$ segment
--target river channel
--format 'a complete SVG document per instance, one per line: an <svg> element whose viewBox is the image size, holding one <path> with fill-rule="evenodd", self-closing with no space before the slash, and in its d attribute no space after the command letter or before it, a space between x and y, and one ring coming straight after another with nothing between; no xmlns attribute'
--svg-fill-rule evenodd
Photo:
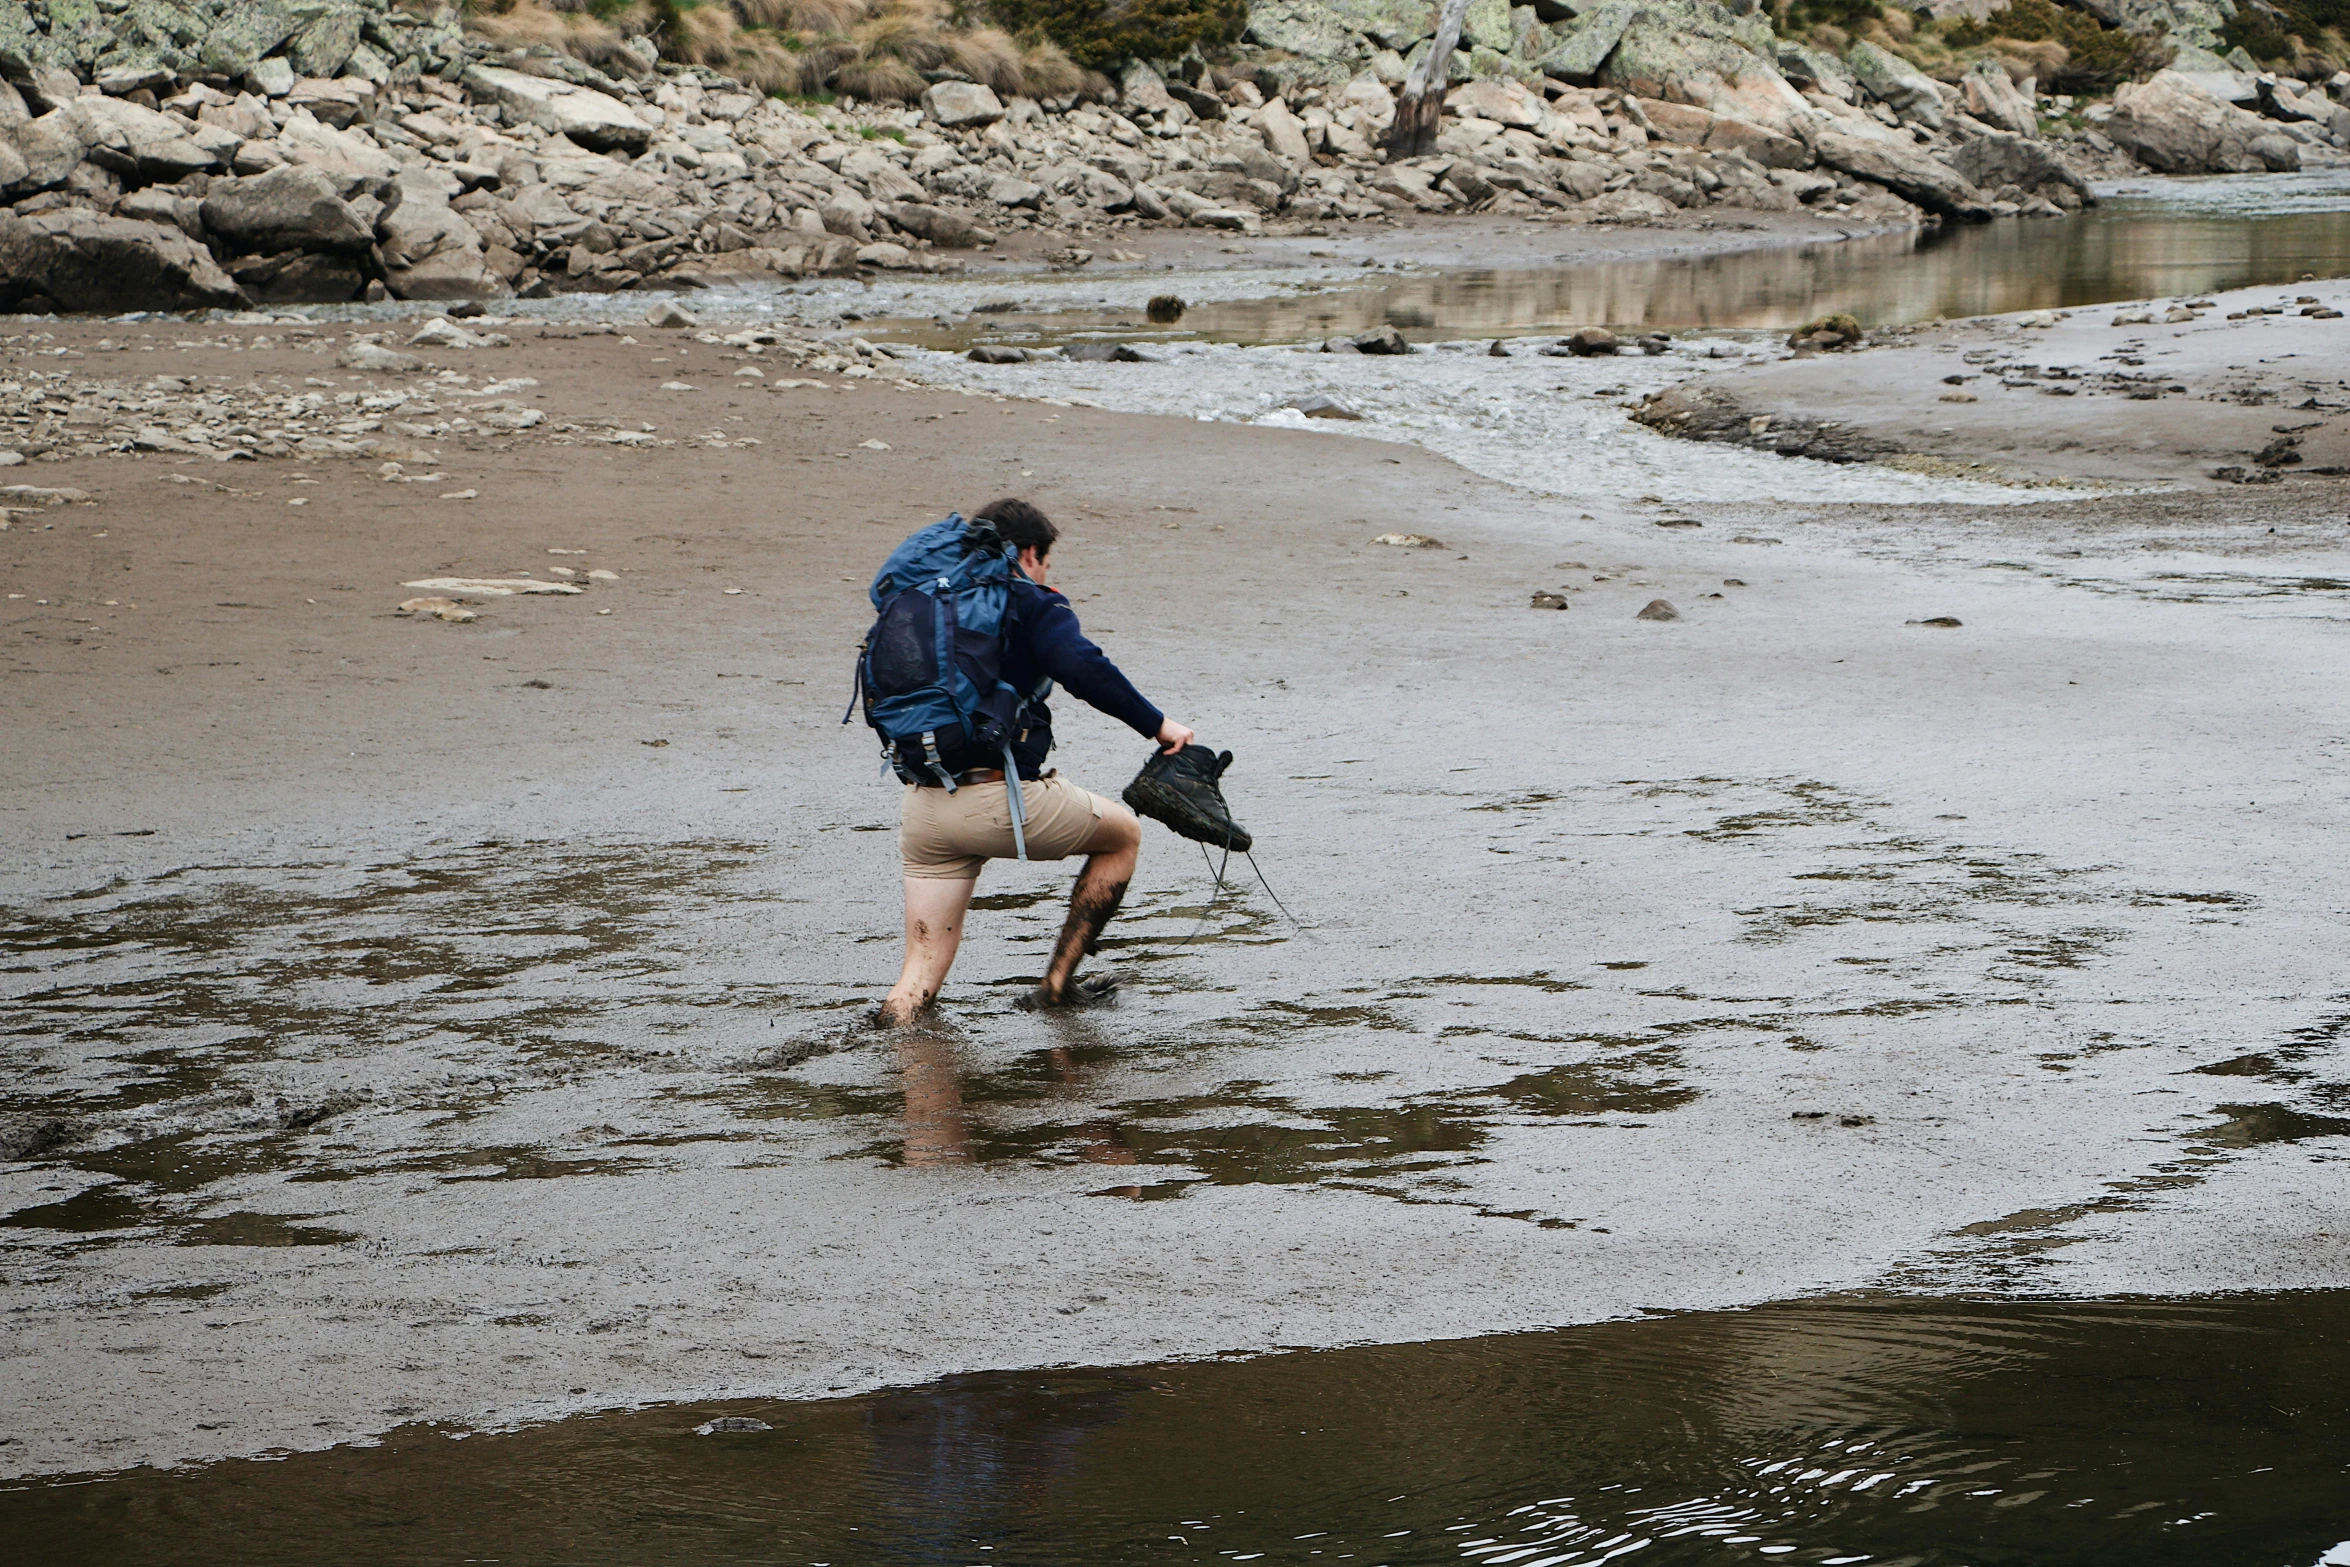
<svg viewBox="0 0 2350 1567"><path fill-rule="evenodd" d="M1818 243L1507 268L1351 268L1332 264L1180 273L1083 271L1051 277L880 284L855 304L841 285L814 287L811 300L850 308L865 336L957 351L987 341L1040 347L1108 336L1124 341L1265 344L1311 341L1393 324L1415 340L1516 337L1602 324L1622 332L1781 332L1824 314L1847 311L1869 327L2163 297L2340 275L2350 263L2350 170L2197 180L2147 178L2104 186L2099 206L2071 218L1870 234ZM1179 324L1154 328L1142 315L1148 296L1174 290L1190 303Z"/></svg>
<svg viewBox="0 0 2350 1567"><path fill-rule="evenodd" d="M1250 1562L1585 1567L1595 1563L2203 1567L2350 1561L2350 1301L2323 1293L2189 1302L2009 1303L1849 1298L1471 1340L1097 1371L973 1375L857 1399L663 1408L502 1435L398 1430L379 1445L91 1484L39 1484L0 1495L0 1521L24 1561L64 1567L101 1563L560 1563L1053 1564Z"/></svg>

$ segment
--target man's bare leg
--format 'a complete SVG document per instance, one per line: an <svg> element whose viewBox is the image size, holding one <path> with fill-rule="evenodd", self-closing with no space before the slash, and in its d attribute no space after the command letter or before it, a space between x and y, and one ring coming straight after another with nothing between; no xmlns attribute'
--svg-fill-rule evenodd
<svg viewBox="0 0 2350 1567"><path fill-rule="evenodd" d="M1096 823L1094 832L1084 846L1090 856L1073 889L1069 911L1039 991L1041 1000L1054 1005L1066 999L1076 970L1118 909L1137 866L1141 836L1139 820L1124 806L1112 803Z"/></svg>
<svg viewBox="0 0 2350 1567"><path fill-rule="evenodd" d="M894 1026L906 1024L935 1001L956 956L968 910L976 889L976 880L908 876L904 880L905 920L905 956L901 975L881 1007L879 1021Z"/></svg>

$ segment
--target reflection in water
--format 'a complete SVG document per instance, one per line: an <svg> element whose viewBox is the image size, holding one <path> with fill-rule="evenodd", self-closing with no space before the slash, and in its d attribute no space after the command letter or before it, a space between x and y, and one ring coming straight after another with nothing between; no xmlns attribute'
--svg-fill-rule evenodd
<svg viewBox="0 0 2350 1567"><path fill-rule="evenodd" d="M977 1157L1002 1157L992 1143L982 1155L976 1153L953 1036L935 1021L899 1031L895 1040L904 1095L903 1134L899 1152L902 1164L912 1167L973 1163ZM1109 1047L1092 1038L1086 1024L1076 1018L1049 1018L1066 1037L1065 1042L1039 1053L1050 1098L1084 1103L1093 1065L1110 1057ZM1054 1127L1055 1141L1063 1141L1084 1162L1131 1166L1137 1162L1136 1151L1121 1140L1118 1120L1106 1115L1093 1117L1073 1127ZM1116 1187L1099 1195L1141 1196L1140 1187Z"/></svg>
<svg viewBox="0 0 2350 1567"><path fill-rule="evenodd" d="M1390 275L1280 297L1196 303L1175 332L1147 329L1137 308L969 317L946 328L907 322L899 336L934 348L961 348L978 341L1056 342L1096 335L1252 343L1307 341L1392 324L1416 338L1507 337L1602 324L1621 330L1784 330L1830 312L1850 312L1870 326L2168 296L2342 274L2350 247L2350 201L2339 178L2312 176L2274 185L2238 180L2233 204L2190 182L2145 182L2072 219L1959 226L1730 254L1664 256L1538 268Z"/></svg>
<svg viewBox="0 0 2350 1567"><path fill-rule="evenodd" d="M915 1390L877 1396L865 1402L872 1493L884 1509L881 1527L896 1559L923 1562L963 1561L969 1551L989 1552L995 1542L1018 1537L1028 1519L1048 1510L1081 1470L1092 1434L1124 1417L1131 1379L1079 1376L1019 1379L981 1375L950 1378Z"/></svg>
<svg viewBox="0 0 2350 1567"><path fill-rule="evenodd" d="M1480 1339L1101 1372L983 1373L859 1399L671 1408L454 1442L434 1431L395 1432L381 1447L0 1492L0 1527L21 1559L49 1564L411 1562L960 1564L1181 1562L1587 1564L1628 1555L1642 1563L1958 1564L2306 1567L2350 1535L2350 1296L2336 1293L2172 1303L1975 1303L1895 1298L1808 1302ZM752 1414L774 1429L702 1438L689 1433L713 1414Z"/></svg>
<svg viewBox="0 0 2350 1567"><path fill-rule="evenodd" d="M952 1040L942 1030L926 1024L897 1031L896 1043L904 1090L903 1162L910 1167L969 1163L971 1158L959 1076L954 1059Z"/></svg>

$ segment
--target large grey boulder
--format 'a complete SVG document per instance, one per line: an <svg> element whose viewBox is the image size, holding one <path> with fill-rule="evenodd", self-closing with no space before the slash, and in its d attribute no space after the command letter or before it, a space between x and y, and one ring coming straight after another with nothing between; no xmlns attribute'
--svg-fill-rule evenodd
<svg viewBox="0 0 2350 1567"><path fill-rule="evenodd" d="M2111 26L2142 36L2160 35L2180 51L2180 65L2225 55L2230 50L2221 30L2237 15L2235 0L2079 0L2079 7Z"/></svg>
<svg viewBox="0 0 2350 1567"><path fill-rule="evenodd" d="M399 203L383 216L378 225L387 286L398 298L436 300L498 297L511 291L505 281L488 267L478 231L448 205L446 191L431 179L428 171L415 171L401 178Z"/></svg>
<svg viewBox="0 0 2350 1567"><path fill-rule="evenodd" d="M0 4L0 71L19 79L27 78L35 69L71 67L71 56L35 27L30 16L21 3Z"/></svg>
<svg viewBox="0 0 2350 1567"><path fill-rule="evenodd" d="M2082 205L2094 205L2096 199L2089 181L2041 141L2007 132L1985 132L1976 134L1950 150L1949 163L1970 182L1988 192L2010 184L2045 195L2049 186L2067 187L2078 196Z"/></svg>
<svg viewBox="0 0 2350 1567"><path fill-rule="evenodd" d="M1141 61L1131 61L1126 67L1120 79L1120 102L1130 111L1164 114L1176 109L1176 101L1168 91L1164 80L1154 68Z"/></svg>
<svg viewBox="0 0 2350 1567"><path fill-rule="evenodd" d="M1719 151L1737 151L1763 167L1789 169L1807 168L1814 159L1808 145L1800 139L1775 132L1746 121L1681 104L1642 99L1639 106L1657 133L1667 141Z"/></svg>
<svg viewBox="0 0 2350 1567"><path fill-rule="evenodd" d="M619 100L587 87L495 67L471 66L463 74L464 85L476 98L492 101L520 118L596 152L622 151L639 154L651 141L652 129Z"/></svg>
<svg viewBox="0 0 2350 1567"><path fill-rule="evenodd" d="M315 13L290 38L286 51L287 60L299 77L332 78L340 75L360 43L365 14L356 3L312 4L302 7Z"/></svg>
<svg viewBox="0 0 2350 1567"><path fill-rule="evenodd" d="M1583 10L1574 20L1554 30L1560 41L1537 62L1546 75L1581 86L1590 84L1620 42L1625 31L1640 8L1636 0L1607 0Z"/></svg>
<svg viewBox="0 0 2350 1567"><path fill-rule="evenodd" d="M383 181L398 178L403 165L366 136L327 125L304 110L293 110L273 142L286 161L322 168L342 180Z"/></svg>
<svg viewBox="0 0 2350 1567"><path fill-rule="evenodd" d="M1625 25L1618 44L1598 71L1599 82L1636 96L1688 104L1786 134L1814 112L1772 65L1729 37L1726 11L1705 1L1660 0L1640 6Z"/></svg>
<svg viewBox="0 0 2350 1567"><path fill-rule="evenodd" d="M1520 83L1506 78L1486 78L1452 89L1446 96L1446 110L1457 117L1473 117L1530 130L1539 130L1547 117L1543 99Z"/></svg>
<svg viewBox="0 0 2350 1567"><path fill-rule="evenodd" d="M880 211L901 230L922 237L941 249L971 248L979 243L979 232L967 216L952 209L924 203L901 202Z"/></svg>
<svg viewBox="0 0 2350 1567"><path fill-rule="evenodd" d="M1279 98L1267 102L1258 113L1257 127L1267 149L1294 168L1310 170L1314 167L1311 147L1303 124Z"/></svg>
<svg viewBox="0 0 2350 1567"><path fill-rule="evenodd" d="M1515 40L1509 0L1470 0L1463 17L1461 36L1462 47L1481 47L1506 55L1513 47Z"/></svg>
<svg viewBox="0 0 2350 1567"><path fill-rule="evenodd" d="M2286 78L2264 76L2256 80L2255 89L2258 112L2271 119L2316 125L2345 144L2350 144L2350 110L2330 99L2323 88Z"/></svg>
<svg viewBox="0 0 2350 1567"><path fill-rule="evenodd" d="M1323 0L1263 0L1249 8L1247 36L1258 44L1310 60L1335 60L1347 56L1356 46L1357 36Z"/></svg>
<svg viewBox="0 0 2350 1567"><path fill-rule="evenodd" d="M236 285L204 249L175 228L75 208L28 218L0 211L0 308L15 308L44 298L64 310L107 313L137 309L189 309L239 306L246 302Z"/></svg>
<svg viewBox="0 0 2350 1567"><path fill-rule="evenodd" d="M1871 123L1865 130L1858 123L1820 115L1805 127L1805 134L1820 162L1883 186L1924 209L1948 217L1972 221L1988 220L1993 214L1982 192L1954 168L1928 155L1905 135L1896 136Z"/></svg>
<svg viewBox="0 0 2350 1567"><path fill-rule="evenodd" d="M1334 58L1359 47L1357 40L1373 49L1392 49L1402 53L1436 32L1439 10L1434 0L1268 0L1263 6L1252 8L1249 30L1270 46L1286 48L1312 58ZM1264 36L1269 31L1324 46L1304 51ZM1506 4L1498 9L1505 49L1508 20ZM1495 26L1491 17L1479 18L1489 36Z"/></svg>
<svg viewBox="0 0 2350 1567"><path fill-rule="evenodd" d="M1828 52L1793 40L1781 39L1775 41L1772 57L1783 75L1796 87L1815 90L1846 103L1854 102L1858 94L1857 84L1841 62Z"/></svg>
<svg viewBox="0 0 2350 1567"><path fill-rule="evenodd" d="M2267 121L2208 94L2179 72L2164 70L2144 84L2124 84L2114 93L2114 112L2101 126L2104 134L2158 173L2193 174L2298 169L2299 146Z"/></svg>
<svg viewBox="0 0 2350 1567"><path fill-rule="evenodd" d="M85 156L129 183L170 183L220 166L216 154L183 131L181 121L126 100L97 96L78 96L55 111L81 142Z"/></svg>
<svg viewBox="0 0 2350 1567"><path fill-rule="evenodd" d="M202 66L213 73L238 78L255 68L259 61L304 27L323 6L293 3L289 0L243 0L228 9L204 33L196 52Z"/></svg>
<svg viewBox="0 0 2350 1567"><path fill-rule="evenodd" d="M860 185L872 200L920 200L925 194L922 187L876 147L868 145L851 152L840 162L841 175Z"/></svg>
<svg viewBox="0 0 2350 1567"><path fill-rule="evenodd" d="M1300 179L1298 168L1264 148L1235 137L1209 158L1210 170L1237 174L1247 179L1272 185L1284 194L1295 189ZM1304 166L1313 167L1309 158Z"/></svg>
<svg viewBox="0 0 2350 1567"><path fill-rule="evenodd" d="M1853 44L1844 61L1863 90L1892 109L1900 119L1938 131L1944 122L1942 98L1934 82L1909 62L1866 40Z"/></svg>
<svg viewBox="0 0 2350 1567"><path fill-rule="evenodd" d="M0 130L0 138L4 138L24 162L25 171L6 183L11 191L32 191L60 185L84 159L85 147L76 118L62 110L55 111Z"/></svg>
<svg viewBox="0 0 2350 1567"><path fill-rule="evenodd" d="M2037 116L2033 105L1996 61L1986 59L1978 62L1968 70L1960 85L1966 101L1968 113L1982 122L2019 136L2034 138L2038 136Z"/></svg>
<svg viewBox="0 0 2350 1567"><path fill-rule="evenodd" d="M364 252L376 239L371 227L344 198L335 180L320 168L288 164L249 178L213 181L200 206L205 227L244 251Z"/></svg>
<svg viewBox="0 0 2350 1567"><path fill-rule="evenodd" d="M936 123L947 128L981 128L1004 117L1004 106L992 89L983 84L953 81L933 83L922 95L921 105L925 114Z"/></svg>

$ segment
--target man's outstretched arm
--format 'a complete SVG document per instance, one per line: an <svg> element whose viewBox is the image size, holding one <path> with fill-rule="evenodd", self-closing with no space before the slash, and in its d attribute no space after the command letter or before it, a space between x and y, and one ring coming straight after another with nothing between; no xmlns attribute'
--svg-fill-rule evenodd
<svg viewBox="0 0 2350 1567"><path fill-rule="evenodd" d="M1194 738L1192 729L1170 719L1144 697L1108 657L1084 635L1068 601L1055 594L1047 598L1031 625L1030 646L1041 670L1063 688L1090 705L1152 739L1172 753Z"/></svg>

